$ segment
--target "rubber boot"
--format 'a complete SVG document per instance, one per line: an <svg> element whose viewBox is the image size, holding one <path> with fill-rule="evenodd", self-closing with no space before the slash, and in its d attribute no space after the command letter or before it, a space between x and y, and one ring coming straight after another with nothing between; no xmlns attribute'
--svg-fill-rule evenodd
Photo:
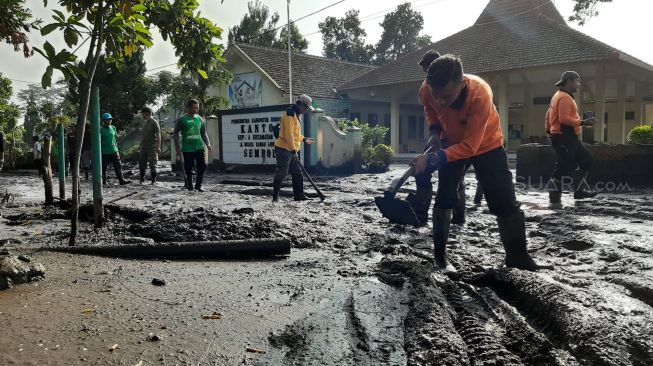
<svg viewBox="0 0 653 366"><path fill-rule="evenodd" d="M413 195L408 195L410 196L406 199L413 209L417 217L418 221L418 227L426 226L428 222L428 214L432 199L433 193L432 187L423 187L417 186L416 193Z"/></svg>
<svg viewBox="0 0 653 366"><path fill-rule="evenodd" d="M151 184L154 185L156 183L157 179L157 173L158 172L155 171L151 172Z"/></svg>
<svg viewBox="0 0 653 366"><path fill-rule="evenodd" d="M281 188L283 181L282 179L275 179L273 182L273 202L277 202L278 201Z"/></svg>
<svg viewBox="0 0 653 366"><path fill-rule="evenodd" d="M458 187L458 196L459 198L454 207L452 216L451 223L461 225L465 223L466 200L466 196L464 180L461 181Z"/></svg>
<svg viewBox="0 0 653 366"><path fill-rule="evenodd" d="M192 175L188 175L190 176L186 176L185 181L185 187L188 191L192 191L193 190L192 179Z"/></svg>
<svg viewBox="0 0 653 366"><path fill-rule="evenodd" d="M442 209L434 208L432 217L433 227L434 257L436 267L446 274L449 273L457 273L456 268L449 262L446 250L446 245L448 240L450 223L451 223L453 209Z"/></svg>
<svg viewBox="0 0 653 366"><path fill-rule="evenodd" d="M303 201L308 200L308 198L304 193L303 180L303 176L299 175L295 176L292 176L292 185L294 197L294 201Z"/></svg>
<svg viewBox="0 0 653 366"><path fill-rule="evenodd" d="M480 183L477 182L476 190L475 195L473 201L475 205L481 205L482 201L484 195L483 190L480 184Z"/></svg>
<svg viewBox="0 0 653 366"><path fill-rule="evenodd" d="M562 187L562 181L556 178L550 178L547 189L549 194L549 200L550 204L555 205L561 205Z"/></svg>
<svg viewBox="0 0 653 366"><path fill-rule="evenodd" d="M202 189L203 174L198 174L196 177L195 190L199 191L200 192L204 192L203 187Z"/></svg>
<svg viewBox="0 0 653 366"><path fill-rule="evenodd" d="M525 228L525 218L522 210L518 210L514 214L504 217L498 217L497 220L499 228L500 237L505 251L505 263L506 267L515 268L530 271L537 271L538 266L527 251L527 244Z"/></svg>
<svg viewBox="0 0 653 366"><path fill-rule="evenodd" d="M140 184L144 184L145 180L145 171L146 170L142 169L140 171Z"/></svg>
<svg viewBox="0 0 653 366"><path fill-rule="evenodd" d="M574 193L574 199L582 199L595 197L597 194L597 192L585 188L589 188L586 179L588 175L588 171L578 170L574 177L574 184L575 188Z"/></svg>

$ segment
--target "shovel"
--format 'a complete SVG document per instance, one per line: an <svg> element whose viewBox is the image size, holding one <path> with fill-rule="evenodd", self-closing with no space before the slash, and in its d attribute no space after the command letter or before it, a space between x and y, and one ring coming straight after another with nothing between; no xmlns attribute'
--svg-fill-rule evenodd
<svg viewBox="0 0 653 366"><path fill-rule="evenodd" d="M412 165L399 177L394 179L384 191L383 197L375 197L375 202L379 210L384 217L388 218L391 223L401 225L412 225L418 227L420 223L414 210L408 201L395 198L398 191L408 178L414 174L414 166ZM433 148L432 145L425 153L430 153Z"/></svg>

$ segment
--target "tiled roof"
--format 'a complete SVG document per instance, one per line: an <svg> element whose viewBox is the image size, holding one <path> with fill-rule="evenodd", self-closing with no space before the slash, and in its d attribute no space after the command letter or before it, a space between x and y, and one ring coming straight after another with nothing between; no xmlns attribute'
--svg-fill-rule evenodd
<svg viewBox="0 0 653 366"><path fill-rule="evenodd" d="M422 49L409 53L394 61L340 86L341 90L423 80L424 74L417 64L426 50L434 49L444 53L450 53L460 57L466 72L475 74L549 65L619 59L653 71L653 67L643 62L568 26L557 11L551 0L491 0L475 24L464 30Z"/></svg>
<svg viewBox="0 0 653 366"><path fill-rule="evenodd" d="M339 98L333 90L340 85L356 78L376 68L377 67L329 59L322 57L298 53L292 53L292 70L293 94L307 94L313 97L320 97ZM244 44L230 47L238 47L275 81L284 92L288 93L288 54L285 50L269 48Z"/></svg>

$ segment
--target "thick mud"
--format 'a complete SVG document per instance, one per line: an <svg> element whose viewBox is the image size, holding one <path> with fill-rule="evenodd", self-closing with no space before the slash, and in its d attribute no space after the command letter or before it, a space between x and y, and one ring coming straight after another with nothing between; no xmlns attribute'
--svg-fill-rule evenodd
<svg viewBox="0 0 653 366"><path fill-rule="evenodd" d="M7 329L0 337L0 364L128 364L301 365L653 365L653 197L648 190L603 195L594 200L576 201L565 194L562 208L550 208L544 191L518 191L526 215L529 249L535 260L555 267L534 274L502 267L503 254L496 223L485 204L468 207L466 224L452 226L450 246L451 260L461 275L453 279L434 271L430 259L432 248L430 228L397 227L388 223L375 208L373 200L402 167L385 174L315 178L327 197L327 201L292 202L290 188L284 188L281 203L271 203L270 175L208 175L205 193L182 191L179 178L165 175L157 185L109 186L105 191L106 209L107 224L101 229L92 228L92 206L86 205L81 208L80 244L156 243L271 238L291 239L293 253L286 259L245 261L171 260L123 260L36 251L39 247L66 245L70 213L65 201L54 207L43 207L39 180L31 175L0 176L0 191L8 190L14 200L1 203L0 246L18 254L27 254L45 265L46 279L0 292L0 319ZM83 200L90 200L90 186L83 181ZM411 181L400 192L401 197L415 188ZM475 187L471 173L467 179L469 194ZM152 279L163 279L165 286L152 286Z"/></svg>

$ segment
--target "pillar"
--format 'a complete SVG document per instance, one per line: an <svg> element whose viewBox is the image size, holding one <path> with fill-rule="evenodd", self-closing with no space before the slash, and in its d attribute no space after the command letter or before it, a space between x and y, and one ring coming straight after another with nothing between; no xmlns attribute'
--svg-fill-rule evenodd
<svg viewBox="0 0 653 366"><path fill-rule="evenodd" d="M645 104L643 100L644 98L644 91L645 85L641 82L637 82L635 87L636 91L635 102L635 122L640 125L645 124L646 115Z"/></svg>
<svg viewBox="0 0 653 366"><path fill-rule="evenodd" d="M614 119L613 119L616 125L614 129L617 132L613 139L610 139L615 143L620 144L624 144L626 135L627 134L625 117L626 109L626 75L619 75L617 91L617 114Z"/></svg>
<svg viewBox="0 0 653 366"><path fill-rule="evenodd" d="M605 126L605 121L604 117L605 111L605 76L603 67L599 67L597 70L596 81L595 104L595 108L594 112L597 120L594 127L595 141L601 143L605 141L605 136L604 132Z"/></svg>
<svg viewBox="0 0 653 366"><path fill-rule="evenodd" d="M391 146L395 153L396 154L400 152L399 148L400 144L399 138L400 132L399 118L400 114L399 99L396 94L392 96L391 105L391 124L390 128L391 140Z"/></svg>
<svg viewBox="0 0 653 366"><path fill-rule="evenodd" d="M542 122L539 126L539 131L536 126L535 129L530 124L535 120L532 115L533 108L532 107L533 103L532 92L530 84L527 79L525 80L524 89L523 115L524 117L524 129L522 138L528 138L532 135L540 136L544 134L544 127ZM533 134L532 131L538 131L538 133ZM543 121L543 118L539 119Z"/></svg>
<svg viewBox="0 0 653 366"><path fill-rule="evenodd" d="M501 74L499 78L499 93L498 98L499 106L498 110L500 119L500 122L504 140L504 145L507 146L507 142L509 138L508 133L508 128L509 124L508 119L508 78L507 74Z"/></svg>

